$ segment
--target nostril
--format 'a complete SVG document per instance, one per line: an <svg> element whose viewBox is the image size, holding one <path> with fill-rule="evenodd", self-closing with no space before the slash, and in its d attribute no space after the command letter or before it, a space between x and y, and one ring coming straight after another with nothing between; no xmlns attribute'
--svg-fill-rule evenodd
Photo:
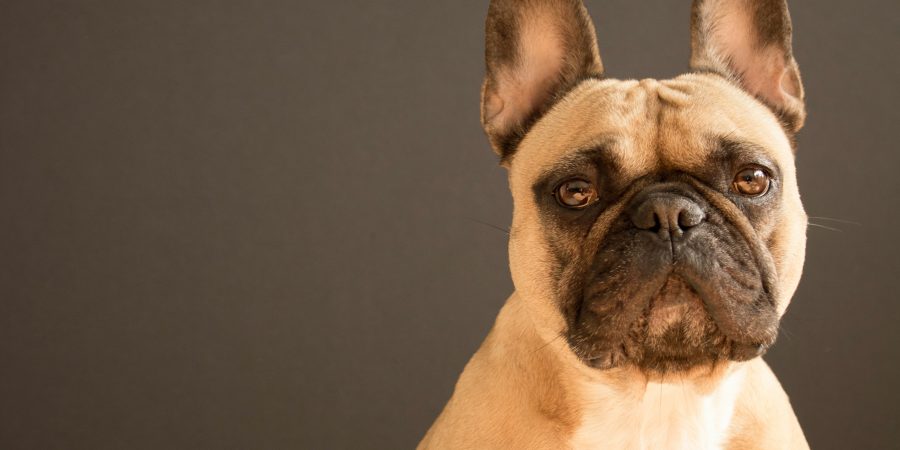
<svg viewBox="0 0 900 450"><path fill-rule="evenodd" d="M657 232L661 229L662 225L662 221L659 215L655 212L653 212L652 215L652 222L649 223L653 224L649 227L645 229L652 232Z"/></svg>
<svg viewBox="0 0 900 450"><path fill-rule="evenodd" d="M661 226L661 219L658 212L653 204L648 202L645 202L638 207L631 215L631 219L634 225L639 229L657 232Z"/></svg>

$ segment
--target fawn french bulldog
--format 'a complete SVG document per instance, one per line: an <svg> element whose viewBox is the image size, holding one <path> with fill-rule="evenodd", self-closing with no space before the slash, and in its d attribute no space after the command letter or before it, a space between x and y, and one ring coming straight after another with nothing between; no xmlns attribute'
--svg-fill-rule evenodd
<svg viewBox="0 0 900 450"><path fill-rule="evenodd" d="M486 29L486 76L482 90L482 124L508 175L514 208L508 248L515 291L501 310L492 331L464 369L450 401L419 445L420 449L798 449L809 448L784 390L760 356L775 342L779 322L797 286L804 261L806 218L799 196L794 164L794 137L804 122L803 88L791 47L791 24L785 0L695 0L691 9L691 72L668 80L621 80L605 78L592 22L580 0L495 0L490 3Z"/></svg>

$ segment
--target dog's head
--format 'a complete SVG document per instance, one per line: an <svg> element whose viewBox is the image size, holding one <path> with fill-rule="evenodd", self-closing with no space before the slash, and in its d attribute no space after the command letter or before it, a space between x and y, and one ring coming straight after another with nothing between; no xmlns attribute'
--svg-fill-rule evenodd
<svg viewBox="0 0 900 450"><path fill-rule="evenodd" d="M691 13L692 72L669 80L618 80L605 78L592 23L580 0L493 0L489 10L486 35L487 73L482 92L482 122L493 147L507 168L515 206L510 241L511 272L518 295L523 297L540 327L567 340L570 350L589 366L601 369L629 365L656 372L680 371L724 361L746 360L762 354L775 340L779 321L798 283L804 257L806 220L796 184L793 141L805 118L801 80L791 50L791 26L785 0L695 0Z"/></svg>

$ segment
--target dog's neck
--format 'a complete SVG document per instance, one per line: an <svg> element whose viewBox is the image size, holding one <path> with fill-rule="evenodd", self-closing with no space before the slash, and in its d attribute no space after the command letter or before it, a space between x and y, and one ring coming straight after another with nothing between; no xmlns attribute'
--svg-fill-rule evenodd
<svg viewBox="0 0 900 450"><path fill-rule="evenodd" d="M494 331L499 339L519 348L532 363L545 367L558 367L557 379L541 381L552 386L542 390L548 398L565 398L565 405L553 405L554 410L564 409L571 412L560 416L568 418L573 429L572 448L666 449L720 449L734 413L745 370L743 364L730 363L711 368L698 369L689 373L661 376L649 375L635 368L625 368L601 371L587 367L572 354L564 340L552 338L549 330L535 328L535 321L529 319L536 312L529 308L528 302L514 295L500 314ZM543 399L539 399L528 403L540 405ZM531 327L530 334L522 329Z"/></svg>
<svg viewBox="0 0 900 450"><path fill-rule="evenodd" d="M578 388L580 402L581 420L573 439L573 448L668 449L721 449L734 413L744 374L737 366L718 369L708 374L699 374L649 379L633 369L630 376L618 375L601 380L583 381Z"/></svg>

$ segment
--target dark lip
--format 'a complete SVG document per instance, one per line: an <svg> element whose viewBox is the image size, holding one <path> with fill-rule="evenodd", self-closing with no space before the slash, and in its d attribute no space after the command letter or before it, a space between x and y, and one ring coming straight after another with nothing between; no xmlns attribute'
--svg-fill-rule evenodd
<svg viewBox="0 0 900 450"><path fill-rule="evenodd" d="M700 277L692 271L674 263L672 268L668 273L665 283L673 276L679 277L687 284L691 291L701 302L705 313L715 324L723 335L732 342L741 346L758 347L763 347L763 352L774 343L774 335L770 340L762 339L757 342L747 342L721 328L724 323L721 310L724 308L716 304L715 300L709 298L707 292L715 289L703 286L705 280L699 279ZM765 277L762 278L764 283ZM658 291L656 295L660 295Z"/></svg>
<svg viewBox="0 0 900 450"><path fill-rule="evenodd" d="M690 294L701 304L705 314L716 327L716 334L725 340L726 344L718 346L691 348L683 352L677 351L670 352L663 349L642 348L643 356L636 361L628 351L629 345L644 345L629 341L629 336L622 336L618 342L611 342L611 346L597 356L590 356L581 358L587 366L602 370L632 364L644 371L660 373L672 373L710 364L716 364L726 361L745 361L764 354L774 341L750 342L730 336L722 330L720 318L711 310L710 305L714 300L703 294L705 290L700 286L705 280L697 280L698 274L672 262L651 276L648 282L656 285L645 298L643 312L634 318L632 324L646 319L662 291L673 278L679 278L690 290Z"/></svg>

